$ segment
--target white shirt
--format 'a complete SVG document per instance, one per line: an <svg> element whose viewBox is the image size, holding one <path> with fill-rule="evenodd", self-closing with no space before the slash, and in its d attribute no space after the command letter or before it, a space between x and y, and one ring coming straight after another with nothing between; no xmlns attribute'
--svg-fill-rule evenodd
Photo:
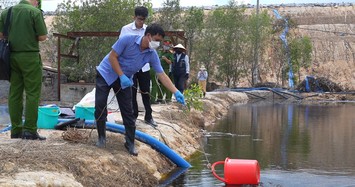
<svg viewBox="0 0 355 187"><path fill-rule="evenodd" d="M209 73L205 70L200 70L198 73L198 77L197 75L198 79L199 80L207 80L208 74Z"/></svg>
<svg viewBox="0 0 355 187"><path fill-rule="evenodd" d="M145 24L144 23L142 28L137 28L135 24L135 21L133 21L133 22L122 27L121 31L120 29L120 34L119 38L120 38L125 35L137 35L144 36L147 25ZM150 66L149 63L146 64L141 68L142 72L145 72L150 70Z"/></svg>

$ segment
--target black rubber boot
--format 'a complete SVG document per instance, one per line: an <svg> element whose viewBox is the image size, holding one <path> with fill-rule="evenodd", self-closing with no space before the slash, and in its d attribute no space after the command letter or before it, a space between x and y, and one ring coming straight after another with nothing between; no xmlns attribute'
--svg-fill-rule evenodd
<svg viewBox="0 0 355 187"><path fill-rule="evenodd" d="M126 142L124 144L125 147L129 153L130 154L134 156L138 156L138 152L135 149L134 141L135 139L135 132L136 128L135 126L133 127L129 127L125 126L125 132L126 130L125 137Z"/></svg>
<svg viewBox="0 0 355 187"><path fill-rule="evenodd" d="M97 121L96 124L96 126L98 134L98 143L97 141L96 146L101 148L106 147L106 122L104 121Z"/></svg>
<svg viewBox="0 0 355 187"><path fill-rule="evenodd" d="M46 137L41 136L37 133L39 132L32 133L27 131L24 131L22 135L22 139L35 140L46 140Z"/></svg>

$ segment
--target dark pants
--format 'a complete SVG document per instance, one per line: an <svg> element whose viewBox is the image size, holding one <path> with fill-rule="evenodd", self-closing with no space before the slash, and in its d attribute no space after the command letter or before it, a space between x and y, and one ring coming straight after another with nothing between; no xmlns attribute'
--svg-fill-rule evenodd
<svg viewBox="0 0 355 187"><path fill-rule="evenodd" d="M187 79L186 78L186 74L173 74L174 78L174 83L176 88L183 94L185 87L185 83Z"/></svg>
<svg viewBox="0 0 355 187"><path fill-rule="evenodd" d="M106 82L99 72L97 72L96 81L95 105L95 118L98 125L105 125L107 118L107 103L109 92L112 87L115 93L118 103L123 121L123 125L125 126L126 136L126 140L129 143L134 143L136 125L135 124L135 119L133 115L132 104L132 92L131 87L126 88L121 90L120 80L118 78L110 87Z"/></svg>
<svg viewBox="0 0 355 187"><path fill-rule="evenodd" d="M150 76L150 72L149 71L143 72L141 70L135 74L133 78L133 82L134 84L132 90L132 94L133 114L136 119L138 116L138 111L137 94L137 90L139 84L139 89L142 91L141 95L145 110L145 120L151 120L152 118L152 110L150 100Z"/></svg>
<svg viewBox="0 0 355 187"><path fill-rule="evenodd" d="M23 53L19 52L15 53L15 52L11 54L11 71L10 88L8 102L9 112L12 126L11 129L11 134L20 134L25 131L33 133L37 132L38 107L40 102L42 79L42 64L40 56L38 52L25 52ZM25 116L25 121L22 120L23 112ZM24 95L24 91L26 95L25 100L23 102Z"/></svg>

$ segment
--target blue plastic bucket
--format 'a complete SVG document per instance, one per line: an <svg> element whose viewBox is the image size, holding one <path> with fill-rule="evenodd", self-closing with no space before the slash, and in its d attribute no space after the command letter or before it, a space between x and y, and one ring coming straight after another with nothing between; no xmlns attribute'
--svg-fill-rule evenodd
<svg viewBox="0 0 355 187"><path fill-rule="evenodd" d="M45 106L40 106L38 109L38 115L37 128L46 129L54 129L55 126L58 122L58 116L60 115L60 111L59 107L55 106L49 106L51 107Z"/></svg>
<svg viewBox="0 0 355 187"><path fill-rule="evenodd" d="M94 114L95 110L95 107L91 106L92 107L84 106L76 105L75 108L75 117L78 118L79 118L87 120L95 120Z"/></svg>

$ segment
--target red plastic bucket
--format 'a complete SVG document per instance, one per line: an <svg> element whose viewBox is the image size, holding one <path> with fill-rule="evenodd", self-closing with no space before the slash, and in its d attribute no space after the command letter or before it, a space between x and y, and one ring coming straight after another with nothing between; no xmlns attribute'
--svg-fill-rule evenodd
<svg viewBox="0 0 355 187"><path fill-rule="evenodd" d="M219 161L214 163L211 168L214 176L218 179L227 184L235 185L250 184L259 184L260 180L260 168L257 160L234 159L229 159L228 157L223 161ZM219 176L215 173L215 166L220 164L224 164L224 178L223 178Z"/></svg>

